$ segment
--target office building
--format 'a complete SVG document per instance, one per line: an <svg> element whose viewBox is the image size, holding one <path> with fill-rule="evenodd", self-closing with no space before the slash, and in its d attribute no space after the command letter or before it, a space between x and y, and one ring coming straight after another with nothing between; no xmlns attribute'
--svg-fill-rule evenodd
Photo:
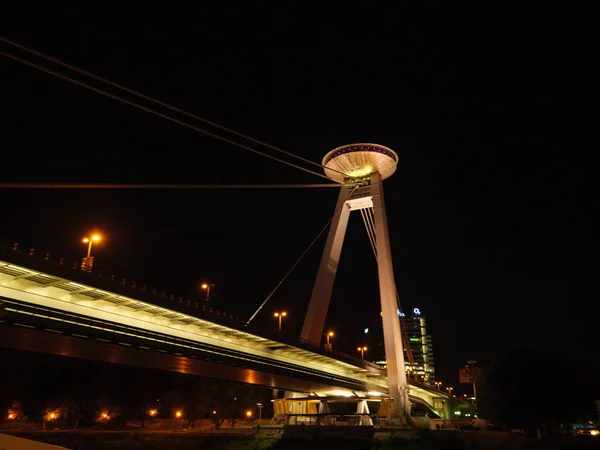
<svg viewBox="0 0 600 450"><path fill-rule="evenodd" d="M405 313L398 312L399 319L401 323L401 328L403 332L403 336L405 359L405 366L407 374L411 380L415 379L414 375L416 374L419 381L434 387L435 377L435 372L432 341L431 335L427 334L426 319L418 308L414 308L408 317ZM386 360L377 361L378 365L386 366ZM412 362L406 344L406 340L408 342L412 356Z"/></svg>

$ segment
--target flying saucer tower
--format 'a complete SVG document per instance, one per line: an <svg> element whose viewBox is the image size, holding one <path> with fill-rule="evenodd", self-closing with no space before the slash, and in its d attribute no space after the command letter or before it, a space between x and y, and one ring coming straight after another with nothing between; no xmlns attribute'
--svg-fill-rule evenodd
<svg viewBox="0 0 600 450"><path fill-rule="evenodd" d="M398 160L397 154L389 148L376 144L360 143L347 145L337 148L326 154L322 162L327 176L333 180L344 183L339 196L307 312L303 326L301 337L309 342L320 343L323 333L327 313L350 213L357 210L372 209L375 233L375 243L380 291L381 306L388 377L389 394L392 401L392 417L407 422L409 413L408 392L400 325L398 317L397 294L394 277L382 182L395 172Z"/></svg>

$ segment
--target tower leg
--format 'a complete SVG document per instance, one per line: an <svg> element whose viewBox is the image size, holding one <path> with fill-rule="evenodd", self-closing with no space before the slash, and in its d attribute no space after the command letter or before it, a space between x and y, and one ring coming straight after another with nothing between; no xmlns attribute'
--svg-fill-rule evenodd
<svg viewBox="0 0 600 450"><path fill-rule="evenodd" d="M376 173L371 176L371 187L373 195L373 207L375 223L378 269L383 327L388 379L389 394L392 399L391 410L392 418L400 419L402 423L408 423L409 419L408 385L405 370L403 347L400 323L397 313L397 295L393 269L391 251L381 176Z"/></svg>
<svg viewBox="0 0 600 450"><path fill-rule="evenodd" d="M350 213L350 207L346 203L351 186L347 185L341 188L333 219L327 237L326 244L320 264L302 329L301 338L307 341L320 344L322 337L331 295Z"/></svg>

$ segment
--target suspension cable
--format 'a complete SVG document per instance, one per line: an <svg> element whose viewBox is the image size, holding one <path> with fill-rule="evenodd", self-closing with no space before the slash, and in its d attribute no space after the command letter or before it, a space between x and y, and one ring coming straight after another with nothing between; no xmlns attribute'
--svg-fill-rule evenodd
<svg viewBox="0 0 600 450"><path fill-rule="evenodd" d="M377 254L373 233L367 220L365 211L364 209L360 209L361 216L363 220L371 246L375 258L377 258Z"/></svg>
<svg viewBox="0 0 600 450"><path fill-rule="evenodd" d="M371 245L375 258L377 259L376 239L374 217L374 213L372 208L366 208L360 210ZM406 353L410 368L409 372L412 373L414 380L418 382L418 376L415 371L415 366L414 357L408 334L406 327L401 325L401 334L402 340ZM402 313L398 291L396 290L396 299L398 311ZM401 320L405 325L406 321ZM398 318L402 320L402 317Z"/></svg>
<svg viewBox="0 0 600 450"><path fill-rule="evenodd" d="M10 54L0 50L0 54L16 61L70 82L90 90L157 116L204 134L247 150L254 153L279 162L325 179L336 182L341 185L344 182L338 182L329 178L325 175L273 156L258 150L211 132L182 121L139 104L85 83L74 79L68 76Z"/></svg>
<svg viewBox="0 0 600 450"><path fill-rule="evenodd" d="M109 183L103 184L83 183L85 184L66 183L0 183L0 189L270 189L293 188L319 188L332 187L339 188L342 186L333 183L325 184L283 184L261 185L253 185L239 184L229 185L217 184L213 185L209 184L113 184Z"/></svg>
<svg viewBox="0 0 600 450"><path fill-rule="evenodd" d="M8 44L42 58L60 65L69 69L107 84L174 111L240 137L260 145L264 146L281 153L298 159L310 164L321 168L325 168L325 166L290 152L248 136L204 118L168 104L164 102L107 79L68 63L62 61L36 50L30 48L6 38L0 36L0 41ZM327 169L347 177L348 175L338 170L328 167Z"/></svg>
<svg viewBox="0 0 600 450"><path fill-rule="evenodd" d="M375 254L377 254L377 248L376 244L377 242L376 235L376 231L374 221L374 215L373 208L368 208L365 212L366 217L368 222L370 226L371 232L373 238L373 242L375 247Z"/></svg>
<svg viewBox="0 0 600 450"><path fill-rule="evenodd" d="M366 211L367 219L369 221L371 228L374 242L376 243L376 231L374 220L374 212L372 207Z"/></svg>
<svg viewBox="0 0 600 450"><path fill-rule="evenodd" d="M418 375L416 374L415 367L414 357L412 349L406 328L406 326L402 326L406 324L406 320L401 320L401 330L402 339L404 346L409 362L410 368L410 372L412 373L414 380L418 382ZM396 289L396 298L398 309L401 313L400 301L398 293ZM403 317L399 317L399 319L403 319Z"/></svg>
<svg viewBox="0 0 600 450"><path fill-rule="evenodd" d="M276 292L291 273L308 252L314 245L323 233L324 233L340 210L344 207L345 201L336 209L336 210L331 218L327 222L296 261L266 298L246 323L245 326L248 326L250 323ZM361 189L358 185L349 189L348 194L345 200L349 199L351 195L356 191L354 190Z"/></svg>

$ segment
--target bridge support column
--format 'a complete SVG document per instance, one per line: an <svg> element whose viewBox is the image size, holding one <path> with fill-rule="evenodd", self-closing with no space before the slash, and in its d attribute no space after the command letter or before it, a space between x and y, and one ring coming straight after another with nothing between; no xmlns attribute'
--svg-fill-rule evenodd
<svg viewBox="0 0 600 450"><path fill-rule="evenodd" d="M324 326L350 213L352 210L373 209L380 295L388 378L389 395L391 400L391 418L407 425L409 418L408 385L405 372L404 355L400 321L397 314L398 308L397 293L394 276L389 235L381 175L375 172L370 175L370 184L353 192L357 185L348 185L342 186L322 257L303 326L301 337L310 342L320 344L323 334Z"/></svg>
<svg viewBox="0 0 600 450"><path fill-rule="evenodd" d="M389 396L392 400L391 409L392 419L399 419L402 424L408 424L409 418L408 385L405 371L404 354L398 311L397 293L392 262L391 249L383 191L382 178L377 172L371 175L371 185L376 238L377 257L382 317L388 379Z"/></svg>
<svg viewBox="0 0 600 450"><path fill-rule="evenodd" d="M320 414L331 414L329 403L328 404L327 400L322 400L319 405L318 412Z"/></svg>
<svg viewBox="0 0 600 450"><path fill-rule="evenodd" d="M312 343L320 344L322 337L331 295L341 253L343 243L350 213L350 206L346 203L351 185L346 185L341 188L332 222L328 234L324 251L322 257L301 333L301 338Z"/></svg>
<svg viewBox="0 0 600 450"><path fill-rule="evenodd" d="M362 400L357 403L357 414L370 414L368 404L366 400ZM361 416L359 425L362 426L372 426L373 424L371 417L367 415L368 416Z"/></svg>

